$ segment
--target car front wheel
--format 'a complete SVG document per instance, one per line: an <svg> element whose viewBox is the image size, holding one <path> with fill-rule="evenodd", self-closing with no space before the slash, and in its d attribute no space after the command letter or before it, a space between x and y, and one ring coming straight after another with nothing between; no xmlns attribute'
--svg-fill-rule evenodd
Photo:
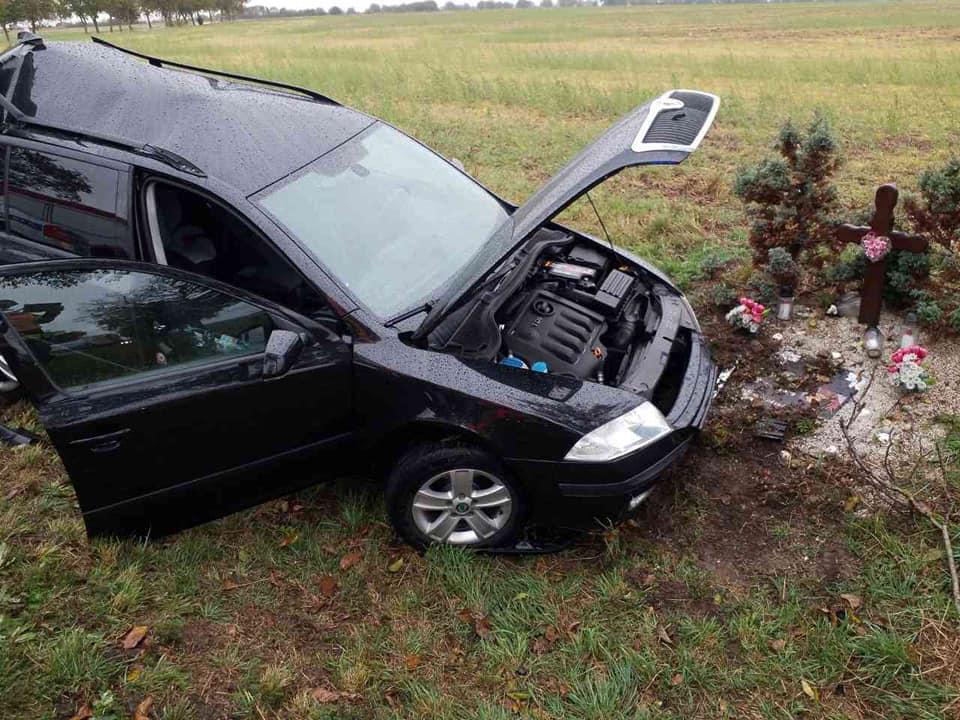
<svg viewBox="0 0 960 720"><path fill-rule="evenodd" d="M421 547L431 544L450 544L469 547L494 547L506 545L515 539L521 524L524 507L518 485L506 473L495 457L483 450L466 446L446 446L435 444L415 448L402 457L388 478L386 492L388 511L396 531L411 544Z"/></svg>

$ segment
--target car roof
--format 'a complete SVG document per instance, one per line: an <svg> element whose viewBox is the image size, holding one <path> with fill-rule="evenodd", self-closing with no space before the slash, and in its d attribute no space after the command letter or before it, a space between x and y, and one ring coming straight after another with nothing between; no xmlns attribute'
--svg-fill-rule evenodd
<svg viewBox="0 0 960 720"><path fill-rule="evenodd" d="M24 114L27 123L52 125L94 135L114 137L136 146L150 145L181 156L208 176L216 178L249 195L333 149L376 121L371 117L335 103L189 71L159 67L110 46L78 42L49 42L35 45L22 61L33 69L16 73L17 86L9 93L10 76L0 75L0 89Z"/></svg>

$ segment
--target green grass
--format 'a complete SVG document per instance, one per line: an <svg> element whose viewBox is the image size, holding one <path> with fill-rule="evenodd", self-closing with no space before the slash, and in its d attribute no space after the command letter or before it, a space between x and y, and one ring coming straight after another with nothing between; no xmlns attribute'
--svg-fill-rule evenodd
<svg viewBox="0 0 960 720"><path fill-rule="evenodd" d="M788 509L763 505L751 492L731 500L703 468L736 467L738 449L732 441L722 454L701 446L663 490L639 526L624 526L557 556L513 559L473 555L442 547L420 557L394 542L377 488L352 481L317 489L166 539L147 542L86 541L71 489L51 448L0 449L0 718L68 718L85 702L105 717L129 717L144 696L154 697L154 717L175 720L199 718L645 718L942 717L958 708L960 642L936 534L882 513L867 519L837 511L847 494L820 466L791 471L802 488ZM709 277L725 262L745 255L744 219L730 189L735 168L762 155L786 114L804 121L818 108L836 124L848 159L839 179L844 202L853 209L867 203L877 183L894 179L909 190L922 167L946 158L959 143L960 2L666 7L423 14L232 23L107 35L113 41L173 59L304 84L387 119L464 164L475 176L511 200L521 200L621 113L670 87L702 87L724 97L717 125L699 153L681 168L627 172L594 195L616 240L662 264L685 282ZM145 644L127 652L120 643L133 624L150 627ZM20 405L3 412L2 420L38 429L30 410ZM948 458L960 453L956 418L946 418ZM568 210L568 220L596 232L589 207ZM312 695L317 688L342 694L338 702L321 704ZM362 560L346 572L338 567L343 554L357 551ZM840 594L859 596L863 605L853 611ZM51 38L81 38L83 33L49 32ZM338 585L325 595L328 576Z"/></svg>

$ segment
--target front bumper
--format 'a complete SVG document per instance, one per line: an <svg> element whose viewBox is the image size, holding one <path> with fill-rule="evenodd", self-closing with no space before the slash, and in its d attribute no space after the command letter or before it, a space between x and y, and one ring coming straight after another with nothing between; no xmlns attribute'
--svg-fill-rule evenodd
<svg viewBox="0 0 960 720"><path fill-rule="evenodd" d="M507 459L508 467L523 483L529 494L530 524L579 529L592 528L622 521L639 505L638 499L652 488L667 469L681 459L705 421L714 393L717 375L717 369L702 338L695 334L683 369L678 371L670 397L671 407L661 409L674 431L653 445L610 462L587 463L562 460L555 461Z"/></svg>
<svg viewBox="0 0 960 720"><path fill-rule="evenodd" d="M630 507L631 501L652 489L663 473L686 453L696 430L674 432L653 446L611 462L603 463L588 463L564 461L507 460L509 469L521 479L529 495L529 524L576 529L593 529L624 520L634 508Z"/></svg>

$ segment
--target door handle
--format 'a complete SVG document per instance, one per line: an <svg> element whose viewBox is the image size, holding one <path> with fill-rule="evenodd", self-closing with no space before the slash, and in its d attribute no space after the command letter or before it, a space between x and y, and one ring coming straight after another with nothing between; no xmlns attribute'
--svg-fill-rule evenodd
<svg viewBox="0 0 960 720"><path fill-rule="evenodd" d="M117 450L122 443L124 437L130 432L129 427L121 430L101 435L75 440L70 443L71 446L87 448L90 452L99 454L111 452Z"/></svg>

